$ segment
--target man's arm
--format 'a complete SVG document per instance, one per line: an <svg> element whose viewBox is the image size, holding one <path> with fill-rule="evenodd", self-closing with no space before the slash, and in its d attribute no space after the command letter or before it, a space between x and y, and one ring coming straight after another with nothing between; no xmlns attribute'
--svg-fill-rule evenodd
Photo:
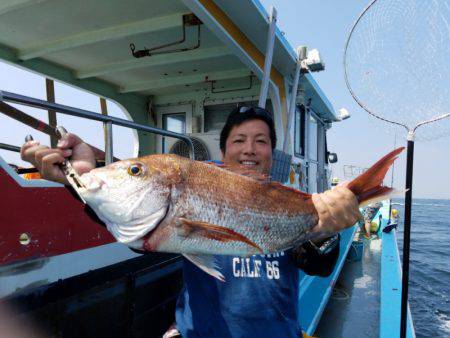
<svg viewBox="0 0 450 338"><path fill-rule="evenodd" d="M328 277L332 272L339 256L340 250L340 235L336 234L320 242L314 243L309 241L289 252L294 265L309 275L316 275L322 277Z"/></svg>
<svg viewBox="0 0 450 338"><path fill-rule="evenodd" d="M291 257L295 265L309 275L317 275L323 277L329 276L332 272L339 256L340 238L338 232L356 223L361 217L359 210L357 199L351 191L346 188L345 184L336 187L323 193L312 195L312 200L318 213L319 219L318 223L311 231L317 234L320 239L309 241L291 251ZM333 234L335 235L323 238L323 234Z"/></svg>

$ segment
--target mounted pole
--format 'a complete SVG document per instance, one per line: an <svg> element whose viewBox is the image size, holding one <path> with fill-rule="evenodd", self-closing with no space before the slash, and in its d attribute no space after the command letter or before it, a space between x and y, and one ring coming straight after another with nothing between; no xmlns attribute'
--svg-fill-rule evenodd
<svg viewBox="0 0 450 338"><path fill-rule="evenodd" d="M106 99L102 97L99 98L100 102L101 114L105 116L108 116L108 112ZM104 140L106 146L107 138L108 138L107 131L106 123L105 122L103 126L104 132Z"/></svg>
<svg viewBox="0 0 450 338"><path fill-rule="evenodd" d="M55 98L54 81L50 79L46 78L46 89L47 101L53 103L55 103ZM48 117L49 125L54 128L56 128L57 124L56 112L53 110L49 109L48 112ZM57 139L54 135L50 135L50 143L52 148L56 148L57 143Z"/></svg>
<svg viewBox="0 0 450 338"><path fill-rule="evenodd" d="M0 100L0 113L1 113L32 128L44 133L51 137L58 138L56 133L55 128L21 111L13 106L9 105L4 102Z"/></svg>
<svg viewBox="0 0 450 338"><path fill-rule="evenodd" d="M283 145L283 151L288 153L288 148L289 144L292 121L294 119L296 106L296 99L300 74L302 67L302 62L307 56L307 50L306 46L301 46L296 49L297 59L297 63L295 72L293 85L290 99L288 115L286 124L286 128L284 140Z"/></svg>
<svg viewBox="0 0 450 338"><path fill-rule="evenodd" d="M113 154L113 142L112 127L112 123L109 121L105 121L107 122L103 122L104 130L105 153L105 164L107 165L113 162L114 159ZM100 98L101 113L105 116L108 116L107 104L105 98Z"/></svg>
<svg viewBox="0 0 450 338"><path fill-rule="evenodd" d="M105 163L106 165L110 164L114 161L113 150L113 141L112 122L110 121L104 123L106 137L105 144Z"/></svg>
<svg viewBox="0 0 450 338"><path fill-rule="evenodd" d="M414 131L408 131L407 154L406 186L405 201L404 226L402 273L402 288L401 311L400 334L400 338L406 338L407 325L408 293L409 272L410 250L410 238L411 218L412 196L413 168L414 150Z"/></svg>
<svg viewBox="0 0 450 338"><path fill-rule="evenodd" d="M269 21L269 28L267 40L265 60L263 77L262 80L258 105L261 108L265 108L266 104L267 95L270 78L271 69L273 52L275 34L276 28L277 12L275 7L271 6Z"/></svg>

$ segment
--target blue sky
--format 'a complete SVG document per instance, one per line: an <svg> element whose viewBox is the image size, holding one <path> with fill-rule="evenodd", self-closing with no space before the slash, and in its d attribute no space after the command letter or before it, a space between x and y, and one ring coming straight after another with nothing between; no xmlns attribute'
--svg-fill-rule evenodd
<svg viewBox="0 0 450 338"><path fill-rule="evenodd" d="M350 119L334 124L328 135L329 150L338 154L339 162L333 166L333 176L343 177L343 165L351 165L367 167L394 147L394 135L385 133L381 124L375 121L354 102L345 85L342 66L343 50L347 35L353 23L366 5L366 1L349 0L343 1L324 0L318 1L260 0L268 11L271 4L275 6L278 12L278 26L292 46L305 45L312 49L317 47L326 65L326 70L313 75L336 109L344 107L352 114ZM450 160L447 155L450 142L449 137L427 142L416 142L413 196L419 198L450 198ZM0 89L45 99L45 81L43 77L17 69L4 63L0 63ZM95 111L100 111L98 99L92 95L80 92L68 86L56 84L56 101ZM26 134L32 133L34 137L48 143L48 137L24 127L19 123L0 116L1 133L0 142L17 145L21 145ZM123 159L132 155L132 140L130 132L119 127L114 127L114 133L120 135L121 147L115 147L115 155ZM102 146L104 140L93 134L86 134L85 130L70 117L59 117L60 123L70 130L83 135L88 142ZM396 164L394 184L397 188L404 188L405 156L403 154ZM26 107L20 107L25 111L41 119L46 121L46 112ZM0 150L0 155L10 162L21 163L16 155ZM123 117L121 109L109 101L108 106L111 115ZM397 137L397 146L407 144L403 133ZM97 123L97 130L101 132L101 125Z"/></svg>
<svg viewBox="0 0 450 338"><path fill-rule="evenodd" d="M337 1L333 0L310 1L302 0L295 1L289 0L260 0L268 12L271 5L276 7L278 14L278 26L292 46L306 45L311 49L315 48L319 50L326 65L325 71L318 73L314 73L314 77L337 110L344 106L351 114L351 118L339 123L334 124L332 128L328 133L328 142L330 151L337 152L339 161L333 168L334 176L343 177L343 164L367 167L394 147L395 138L394 134L383 131L383 124L372 118L354 102L345 85L343 67L343 51L347 36L355 20L369 2L358 0ZM450 138L446 137L426 142L420 141L415 142L414 176L413 183L413 196L417 198L450 198L450 159L447 154L450 146ZM396 162L394 185L398 188L404 188L405 182L406 152ZM406 135L403 131L397 138L397 146L406 144Z"/></svg>

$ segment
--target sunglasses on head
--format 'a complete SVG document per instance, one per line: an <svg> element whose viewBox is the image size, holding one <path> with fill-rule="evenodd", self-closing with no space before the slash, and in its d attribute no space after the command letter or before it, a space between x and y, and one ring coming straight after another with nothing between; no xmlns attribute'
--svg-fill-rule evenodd
<svg viewBox="0 0 450 338"><path fill-rule="evenodd" d="M264 117L273 121L273 118L270 113L266 110L262 108L258 107L247 106L243 106L239 108L239 113L253 113L258 116Z"/></svg>

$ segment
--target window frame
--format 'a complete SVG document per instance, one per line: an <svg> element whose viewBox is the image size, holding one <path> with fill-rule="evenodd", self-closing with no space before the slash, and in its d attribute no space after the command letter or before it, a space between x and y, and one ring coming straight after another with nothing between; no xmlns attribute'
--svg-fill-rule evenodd
<svg viewBox="0 0 450 338"><path fill-rule="evenodd" d="M306 109L304 105L297 105L296 107L294 121L294 156L303 158L305 157L306 131ZM300 126L301 127L297 128L298 124L298 117L300 114ZM301 133L297 139L298 132ZM301 150L298 153L297 149Z"/></svg>
<svg viewBox="0 0 450 338"><path fill-rule="evenodd" d="M157 106L157 127L163 129L163 116L165 115L184 114L186 123L185 126L185 134L192 134L192 111L193 113L192 105L188 104L183 105ZM168 141L168 148L170 148L171 144L175 143L178 140L176 138L166 137L160 135L156 135L156 149L157 153L162 153L163 149L163 139Z"/></svg>

